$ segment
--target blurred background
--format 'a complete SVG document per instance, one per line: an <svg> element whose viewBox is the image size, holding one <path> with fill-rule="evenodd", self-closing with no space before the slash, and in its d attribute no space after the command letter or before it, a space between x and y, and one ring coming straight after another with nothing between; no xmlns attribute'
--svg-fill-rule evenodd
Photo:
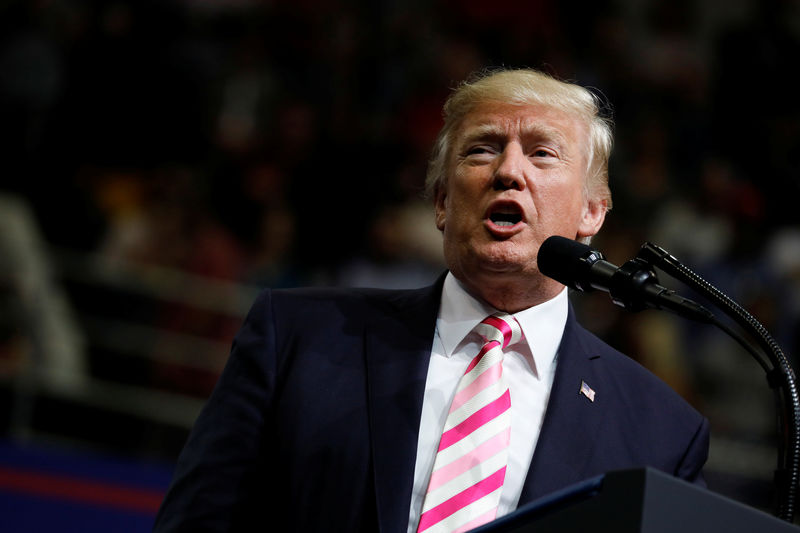
<svg viewBox="0 0 800 533"><path fill-rule="evenodd" d="M123 531L148 531L187 433L225 362L234 335L259 288L310 285L413 287L431 283L444 268L430 204L421 194L429 148L441 124L440 110L448 90L474 70L487 66L534 67L593 88L607 100L617 129L610 177L615 206L594 245L617 265L631 258L646 240L659 244L750 311L765 325L794 363L800 341L800 100L797 95L800 48L800 3L795 0L658 1L452 0L311 1L197 0L7 0L0 3L0 508L8 531ZM707 478L711 489L771 513L777 410L760 366L735 343L715 330L656 312L627 313L600 295L575 295L574 302L589 328L660 375L710 419L713 431Z"/></svg>

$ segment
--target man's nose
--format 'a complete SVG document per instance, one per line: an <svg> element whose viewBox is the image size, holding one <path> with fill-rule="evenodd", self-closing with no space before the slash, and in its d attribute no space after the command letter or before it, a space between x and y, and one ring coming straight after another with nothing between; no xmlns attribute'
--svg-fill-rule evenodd
<svg viewBox="0 0 800 533"><path fill-rule="evenodd" d="M509 189L524 190L526 186L525 173L525 166L528 162L520 146L514 143L511 143L505 147L498 161L498 165L494 174L495 179L494 184L495 189Z"/></svg>

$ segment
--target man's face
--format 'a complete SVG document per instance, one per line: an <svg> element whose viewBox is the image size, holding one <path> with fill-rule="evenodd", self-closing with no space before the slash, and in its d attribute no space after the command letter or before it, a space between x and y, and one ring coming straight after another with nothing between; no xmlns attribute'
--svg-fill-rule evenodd
<svg viewBox="0 0 800 533"><path fill-rule="evenodd" d="M437 228L443 231L446 261L456 277L474 287L480 287L490 275L492 280L503 279L508 281L541 282L536 260L539 247L547 237L554 235L576 238L594 235L602 224L605 214L605 201L588 199L583 191L587 166L588 126L578 118L561 110L539 105L521 106L497 103L484 103L468 114L454 133L447 166L447 183L437 195L435 202Z"/></svg>

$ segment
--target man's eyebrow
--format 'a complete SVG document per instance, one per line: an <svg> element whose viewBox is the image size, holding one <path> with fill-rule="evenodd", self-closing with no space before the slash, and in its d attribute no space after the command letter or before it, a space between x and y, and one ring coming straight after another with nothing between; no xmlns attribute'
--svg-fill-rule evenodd
<svg viewBox="0 0 800 533"><path fill-rule="evenodd" d="M465 131L461 141L467 142L484 139L495 139L505 137L507 134L504 128L496 124L490 123L483 124L479 124L471 127Z"/></svg>
<svg viewBox="0 0 800 533"><path fill-rule="evenodd" d="M462 142L472 142L478 140L492 140L505 138L508 134L505 128L499 125L492 123L486 123L473 126L466 130L462 138ZM524 140L529 138L550 140L561 145L566 145L567 138L559 129L546 126L540 123L524 124L522 130L522 136Z"/></svg>
<svg viewBox="0 0 800 533"><path fill-rule="evenodd" d="M540 123L535 123L533 124L523 124L522 133L523 138L532 138L549 140L555 142L560 145L567 145L567 138L560 129L547 126Z"/></svg>

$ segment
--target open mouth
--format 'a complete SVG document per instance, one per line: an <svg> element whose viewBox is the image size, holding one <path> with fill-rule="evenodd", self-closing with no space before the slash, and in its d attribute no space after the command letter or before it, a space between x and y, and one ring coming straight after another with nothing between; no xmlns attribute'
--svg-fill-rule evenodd
<svg viewBox="0 0 800 533"><path fill-rule="evenodd" d="M512 226L518 223L523 219L520 213L505 210L501 210L503 211L494 212L490 214L489 218L495 225L503 227L504 226Z"/></svg>
<svg viewBox="0 0 800 533"><path fill-rule="evenodd" d="M515 201L506 199L497 199L488 206L484 220L488 230L497 237L505 239L517 233L523 229L525 221L525 214L521 205Z"/></svg>

